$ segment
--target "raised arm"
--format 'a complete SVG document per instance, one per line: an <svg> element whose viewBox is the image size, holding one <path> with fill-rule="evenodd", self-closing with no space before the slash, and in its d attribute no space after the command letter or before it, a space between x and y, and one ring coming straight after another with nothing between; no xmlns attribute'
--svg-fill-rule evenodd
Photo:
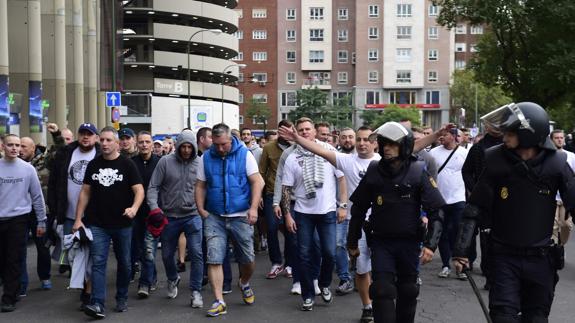
<svg viewBox="0 0 575 323"><path fill-rule="evenodd" d="M278 129L278 134L284 138L284 139L295 142L307 150L313 153L322 157L332 164L336 168L336 152L326 149L321 145L309 140L299 136L294 128L290 128L283 126Z"/></svg>

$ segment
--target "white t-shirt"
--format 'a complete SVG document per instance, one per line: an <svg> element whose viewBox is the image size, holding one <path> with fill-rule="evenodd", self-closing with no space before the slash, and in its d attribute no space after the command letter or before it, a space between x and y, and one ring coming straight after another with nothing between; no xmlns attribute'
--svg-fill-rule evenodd
<svg viewBox="0 0 575 323"><path fill-rule="evenodd" d="M248 177L256 173L259 173L258 165L255 158L249 151L246 155L246 173ZM204 156L211 152L206 152L199 160L197 172L197 180L201 181L206 182L206 177L204 169ZM230 214L224 214L220 216L224 217L234 217L247 216L247 210L244 211Z"/></svg>
<svg viewBox="0 0 575 323"><path fill-rule="evenodd" d="M575 173L575 154L571 152L564 149L563 149L559 151L565 152L567 156L567 160L566 161L567 163L571 168ZM556 199L557 201L561 201L561 198L559 192L557 192Z"/></svg>
<svg viewBox="0 0 575 323"><path fill-rule="evenodd" d="M288 157L285 164L283 172L282 185L293 187L293 194L295 198L295 203L294 210L301 213L314 214L326 214L336 210L336 177L340 178L344 176L342 172L336 169L325 159L323 165L324 182L321 188L316 188L316 198L307 199L304 183L303 170L303 157L294 151Z"/></svg>
<svg viewBox="0 0 575 323"><path fill-rule="evenodd" d="M357 153L347 154L336 152L336 165L338 170L342 171L346 179L346 183L348 195L348 199L351 196L359 184L366 172L368 167L372 161L379 161L382 157L378 154L374 154L370 159L363 159L358 156ZM348 200L348 206L346 219L351 219L351 210L352 202ZM367 211L369 216L371 209Z"/></svg>
<svg viewBox="0 0 575 323"><path fill-rule="evenodd" d="M469 150L462 147L459 147L439 174L437 180L438 188L446 203L447 204L452 204L466 200L465 193L465 188L461 171ZM429 153L433 158L437 166L438 171L453 150L448 150L443 146L439 146L432 149Z"/></svg>
<svg viewBox="0 0 575 323"><path fill-rule="evenodd" d="M84 152L78 147L73 151L67 173L67 189L68 205L66 213L66 218L74 220L75 218L75 214L79 195L81 190L86 169L88 164L96 156L96 149L94 148L88 152Z"/></svg>

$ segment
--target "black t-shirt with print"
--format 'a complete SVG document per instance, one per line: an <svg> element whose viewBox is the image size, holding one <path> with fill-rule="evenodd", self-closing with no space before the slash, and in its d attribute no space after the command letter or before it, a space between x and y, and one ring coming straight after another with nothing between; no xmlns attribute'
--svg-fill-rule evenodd
<svg viewBox="0 0 575 323"><path fill-rule="evenodd" d="M136 166L133 161L123 156L119 156L116 160L105 160L102 156L98 156L88 164L84 178L84 184L91 185L91 194L89 202L85 212L84 221L86 225L93 225L104 228L123 228L131 226L132 220L123 215L125 209L130 207L133 203L134 197L132 186L143 183Z"/></svg>

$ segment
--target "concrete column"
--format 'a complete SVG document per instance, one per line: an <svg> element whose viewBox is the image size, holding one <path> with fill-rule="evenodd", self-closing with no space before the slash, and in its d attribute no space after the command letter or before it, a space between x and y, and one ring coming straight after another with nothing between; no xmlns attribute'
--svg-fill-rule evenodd
<svg viewBox="0 0 575 323"><path fill-rule="evenodd" d="M98 104L97 111L98 121L97 125L100 129L106 126L107 126L106 119L106 114L108 110L105 106L105 92L99 90L98 95Z"/></svg>
<svg viewBox="0 0 575 323"><path fill-rule="evenodd" d="M9 75L9 54L8 47L9 49L8 32L8 17L7 0L0 0L0 75Z"/></svg>
<svg viewBox="0 0 575 323"><path fill-rule="evenodd" d="M27 3L28 29L28 67L29 81L42 81L42 50L41 27L41 6L39 0L28 0ZM44 137L42 132L31 131L30 126L29 110L30 108L28 99L26 99L27 103L21 114L21 135L29 135L37 143L46 143L45 137Z"/></svg>
<svg viewBox="0 0 575 323"><path fill-rule="evenodd" d="M87 29L88 53L87 57L88 63L88 121L97 124L98 119L97 114L97 85L98 75L97 71L98 67L97 63L98 59L97 52L97 40L96 17L97 4L95 0L89 0L87 3L87 11L88 31Z"/></svg>
<svg viewBox="0 0 575 323"><path fill-rule="evenodd" d="M66 81L66 24L65 17L66 13L65 6L65 0L54 0L54 46L55 82L55 100L54 104L51 108L55 110L55 121L61 129L68 126L67 114Z"/></svg>
<svg viewBox="0 0 575 323"><path fill-rule="evenodd" d="M75 119L73 124L72 129L77 129L81 123L85 122L84 103L84 70L83 72L84 65L83 58L84 60L83 49L83 28L82 15L83 11L82 6L83 5L82 0L73 0L72 11L73 39L73 81L74 101L73 106Z"/></svg>

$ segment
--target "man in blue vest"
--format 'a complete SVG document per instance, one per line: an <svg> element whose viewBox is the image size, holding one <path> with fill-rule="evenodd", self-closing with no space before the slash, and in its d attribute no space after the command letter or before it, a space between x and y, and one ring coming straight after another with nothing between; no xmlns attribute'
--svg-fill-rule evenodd
<svg viewBox="0 0 575 323"><path fill-rule="evenodd" d="M253 225L257 222L258 209L264 184L254 157L242 143L232 135L229 127L224 124L216 124L212 130L212 137L213 143L209 150L205 152L199 162L198 166L195 196L199 214L205 219L204 230L207 246L208 276L216 299L207 313L208 316L217 316L228 313L222 294L223 276L222 264L226 255L228 236L233 240L236 253L236 258L240 265L240 285L244 302L249 305L254 304L255 296L249 284L255 266L253 240L254 230Z"/></svg>

